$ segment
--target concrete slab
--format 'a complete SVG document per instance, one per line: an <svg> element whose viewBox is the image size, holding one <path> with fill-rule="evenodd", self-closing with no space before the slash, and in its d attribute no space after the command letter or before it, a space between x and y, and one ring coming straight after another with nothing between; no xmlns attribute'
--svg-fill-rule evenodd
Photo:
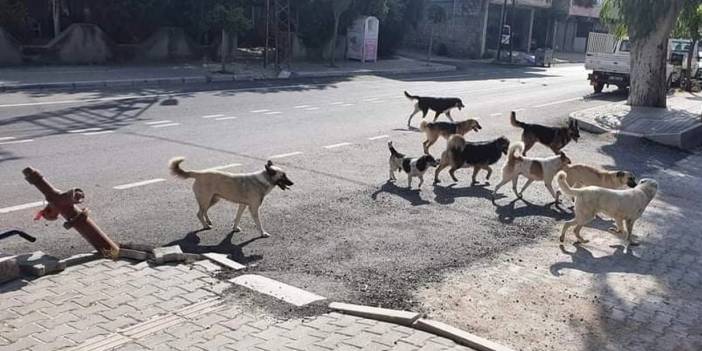
<svg viewBox="0 0 702 351"><path fill-rule="evenodd" d="M235 261L228 259L226 254L212 253L206 253L202 255L202 256L216 263L228 268L235 270L241 270L246 268L246 266L239 263Z"/></svg>
<svg viewBox="0 0 702 351"><path fill-rule="evenodd" d="M61 271L65 269L66 265L59 260L58 258L48 255L41 251L36 251L30 254L21 255L17 256L17 259L20 270L24 273L40 277L49 274Z"/></svg>
<svg viewBox="0 0 702 351"><path fill-rule="evenodd" d="M416 328L430 333L448 338L459 344L473 348L479 351L514 351L507 347L506 347L451 326L441 322L425 319L418 319L412 326Z"/></svg>
<svg viewBox="0 0 702 351"><path fill-rule="evenodd" d="M66 266L70 266L82 264L94 260L104 258L96 252L77 254L61 260L59 261Z"/></svg>
<svg viewBox="0 0 702 351"><path fill-rule="evenodd" d="M415 312L396 310L374 307L336 302L329 304L329 308L348 314L362 317L377 320L389 322L402 325L411 326L421 315Z"/></svg>
<svg viewBox="0 0 702 351"><path fill-rule="evenodd" d="M170 262L180 262L185 260L185 256L184 256L180 246L176 245L175 246L161 247L153 249L154 259L154 263L160 264Z"/></svg>
<svg viewBox="0 0 702 351"><path fill-rule="evenodd" d="M8 282L15 279L19 277L20 271L17 261L16 256L12 255L8 255L0 254L0 283Z"/></svg>
<svg viewBox="0 0 702 351"><path fill-rule="evenodd" d="M325 297L312 293L284 283L261 276L252 274L246 274L229 280L230 282L273 297L284 301L299 307L304 306L310 303L327 299Z"/></svg>
<svg viewBox="0 0 702 351"><path fill-rule="evenodd" d="M147 259L149 254L147 252L139 250L120 248L118 256L120 258L125 258L139 261L143 261Z"/></svg>

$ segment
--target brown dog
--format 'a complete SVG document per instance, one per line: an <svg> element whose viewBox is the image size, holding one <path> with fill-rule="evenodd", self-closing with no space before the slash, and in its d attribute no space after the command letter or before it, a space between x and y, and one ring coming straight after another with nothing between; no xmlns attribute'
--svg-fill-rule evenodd
<svg viewBox="0 0 702 351"><path fill-rule="evenodd" d="M429 154L429 147L435 143L440 136L446 139L455 134L463 136L470 131L478 132L482 127L476 119L468 119L467 120L456 122L432 122L422 121L420 125L420 130L425 133L427 139L423 142L424 152L425 154Z"/></svg>
<svg viewBox="0 0 702 351"><path fill-rule="evenodd" d="M563 168L567 175L567 182L575 188L587 186L597 186L612 189L632 188L637 186L636 178L633 173L626 171L609 171L603 170L584 164L573 164Z"/></svg>
<svg viewBox="0 0 702 351"><path fill-rule="evenodd" d="M578 141L580 136L577 121L571 119L567 127L551 127L521 122L516 119L516 112L511 111L510 121L513 126L523 129L521 138L525 145L523 156L526 156L526 153L538 142L550 148L556 155L572 140Z"/></svg>

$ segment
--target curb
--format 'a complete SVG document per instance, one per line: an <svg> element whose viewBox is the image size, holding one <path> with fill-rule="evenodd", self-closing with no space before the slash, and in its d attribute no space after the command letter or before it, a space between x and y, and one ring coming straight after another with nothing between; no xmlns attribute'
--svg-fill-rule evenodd
<svg viewBox="0 0 702 351"><path fill-rule="evenodd" d="M292 71L289 78L264 77L257 74L239 74L225 75L221 74L198 76L189 76L165 78L124 79L89 81L42 83L16 84L0 84L0 92L20 90L55 89L71 88L69 89L90 88L133 87L155 85L159 86L164 85L204 84L225 82L271 80L289 80L299 78L351 77L361 75L394 74L433 73L457 71L457 66L444 65L437 67L427 67L411 69L396 69L318 72L310 71Z"/></svg>
<svg viewBox="0 0 702 351"><path fill-rule="evenodd" d="M472 348L481 351L514 351L509 348L441 322L420 318L422 314L414 312L373 307L335 302L329 303L329 308L342 313L380 321L403 325L409 327L427 332L432 334L450 339L458 344Z"/></svg>

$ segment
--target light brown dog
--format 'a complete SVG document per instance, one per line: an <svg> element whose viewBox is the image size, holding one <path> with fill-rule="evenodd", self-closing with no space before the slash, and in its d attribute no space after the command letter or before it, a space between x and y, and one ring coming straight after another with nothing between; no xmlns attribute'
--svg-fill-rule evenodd
<svg viewBox="0 0 702 351"><path fill-rule="evenodd" d="M456 122L432 122L422 121L420 125L420 130L425 133L427 139L423 142L424 152L425 154L429 154L429 147L435 143L440 136L446 139L455 134L463 136L470 131L478 132L482 127L476 119L467 119L467 120Z"/></svg>
<svg viewBox="0 0 702 351"><path fill-rule="evenodd" d="M577 188L588 186L597 186L612 189L630 188L637 187L636 178L633 173L625 171L607 171L583 164L573 164L563 168L567 175L567 181L572 187Z"/></svg>

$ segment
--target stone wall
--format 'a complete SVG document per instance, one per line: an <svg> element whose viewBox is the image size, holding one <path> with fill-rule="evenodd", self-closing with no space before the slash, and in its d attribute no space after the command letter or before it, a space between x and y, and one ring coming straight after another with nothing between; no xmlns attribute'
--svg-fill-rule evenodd
<svg viewBox="0 0 702 351"><path fill-rule="evenodd" d="M7 31L0 27L0 65L16 65L22 63L21 49L20 45Z"/></svg>
<svg viewBox="0 0 702 351"><path fill-rule="evenodd" d="M453 2L435 2L444 8L448 17L445 22L437 25L434 31L434 54L438 51L441 46L446 46L448 56L466 58L478 58L482 56L484 48L483 47L488 0L457 0ZM418 25L416 29L410 29L407 33L404 40L405 46L420 50L427 50L432 23L427 20L425 14L423 19Z"/></svg>
<svg viewBox="0 0 702 351"><path fill-rule="evenodd" d="M182 28L168 27L161 28L149 37L144 43L140 45L140 49L139 58L152 61L186 59L196 57L198 50L197 46L186 34Z"/></svg>
<svg viewBox="0 0 702 351"><path fill-rule="evenodd" d="M45 51L41 56L41 61L56 62L74 64L104 63L108 61L112 58L113 52L112 47L114 45L104 32L96 24L79 23L75 23L71 25L58 36L46 45Z"/></svg>

